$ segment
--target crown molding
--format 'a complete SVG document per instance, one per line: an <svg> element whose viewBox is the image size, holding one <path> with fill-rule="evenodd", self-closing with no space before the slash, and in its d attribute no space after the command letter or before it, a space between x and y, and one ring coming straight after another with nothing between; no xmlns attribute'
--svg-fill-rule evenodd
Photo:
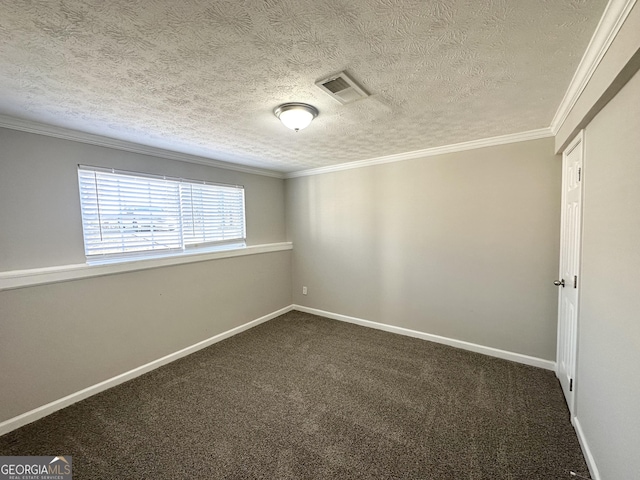
<svg viewBox="0 0 640 480"><path fill-rule="evenodd" d="M529 131L493 137L426 149L363 160L344 163L330 166L292 172L285 175L287 179L292 178L315 175L376 165L403 161L474 149L550 137L554 136L548 127Z"/></svg>
<svg viewBox="0 0 640 480"><path fill-rule="evenodd" d="M635 4L637 0L610 0L608 3L575 73L551 123L551 129L553 136L557 134L596 70L602 59L618 33Z"/></svg>
<svg viewBox="0 0 640 480"><path fill-rule="evenodd" d="M59 138L94 145L190 163L198 164L253 174L277 178L292 178L319 174L386 163L389 163L473 149L547 137L552 136L550 129L546 128L443 146L335 165L286 173L244 166L198 156L168 150L102 136L4 115L0 115L0 127Z"/></svg>
<svg viewBox="0 0 640 480"><path fill-rule="evenodd" d="M70 129L4 115L0 115L0 127L64 139L104 147L173 160L219 168L257 175L279 178L284 178L284 173L240 165L208 158L125 141Z"/></svg>

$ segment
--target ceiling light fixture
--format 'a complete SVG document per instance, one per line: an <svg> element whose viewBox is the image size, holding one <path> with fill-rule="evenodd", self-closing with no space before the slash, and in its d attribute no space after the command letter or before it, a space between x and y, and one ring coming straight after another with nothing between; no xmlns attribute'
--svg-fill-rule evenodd
<svg viewBox="0 0 640 480"><path fill-rule="evenodd" d="M274 111L275 116L279 118L282 123L287 127L293 130L298 131L307 127L318 114L319 112L316 108L308 104L291 102L283 104L276 108Z"/></svg>

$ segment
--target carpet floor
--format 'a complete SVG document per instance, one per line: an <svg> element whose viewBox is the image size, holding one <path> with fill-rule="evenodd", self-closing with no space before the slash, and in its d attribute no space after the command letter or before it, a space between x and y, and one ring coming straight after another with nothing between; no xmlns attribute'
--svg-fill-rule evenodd
<svg viewBox="0 0 640 480"><path fill-rule="evenodd" d="M73 455L74 479L568 479L571 471L589 477L559 384L552 372L450 347L293 311L0 437L0 455Z"/></svg>

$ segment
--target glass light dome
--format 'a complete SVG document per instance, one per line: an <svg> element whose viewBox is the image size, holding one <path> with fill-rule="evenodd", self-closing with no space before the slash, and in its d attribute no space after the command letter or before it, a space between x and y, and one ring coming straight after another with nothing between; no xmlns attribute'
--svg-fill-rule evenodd
<svg viewBox="0 0 640 480"><path fill-rule="evenodd" d="M302 103L287 103L278 107L274 112L275 114L287 128L289 128L297 132L298 131L307 127L311 122L319 113L317 109L310 105Z"/></svg>

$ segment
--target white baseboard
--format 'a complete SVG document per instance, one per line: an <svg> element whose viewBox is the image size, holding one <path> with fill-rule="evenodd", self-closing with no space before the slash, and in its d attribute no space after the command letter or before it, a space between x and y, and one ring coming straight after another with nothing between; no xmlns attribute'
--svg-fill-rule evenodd
<svg viewBox="0 0 640 480"><path fill-rule="evenodd" d="M290 311L294 308L290 305L259 318L219 334L173 353L136 368L94 385L7 420L0 423L0 436L14 430L82 400L144 374L157 368L242 332Z"/></svg>
<svg viewBox="0 0 640 480"><path fill-rule="evenodd" d="M459 340L404 328L348 316L293 304L292 309L333 319L389 332L421 339L487 355L549 370L555 371L556 367L556 362L513 352L507 351Z"/></svg>
<svg viewBox="0 0 640 480"><path fill-rule="evenodd" d="M589 447L580 423L577 417L572 417L572 423L577 434L578 439L590 473L591 478L594 480L602 480L600 475L593 456Z"/></svg>
<svg viewBox="0 0 640 480"><path fill-rule="evenodd" d="M137 377L171 362L270 320L292 310L296 310L346 322L447 345L524 364L555 371L555 362L458 340L399 327L375 322L298 305L290 305L274 312L227 331L136 368L22 414L0 423L0 436L37 420L98 393ZM581 436L578 423L576 429L586 457L591 461L589 468L593 468L596 473L595 465ZM600 479L597 475L592 474L594 479Z"/></svg>

